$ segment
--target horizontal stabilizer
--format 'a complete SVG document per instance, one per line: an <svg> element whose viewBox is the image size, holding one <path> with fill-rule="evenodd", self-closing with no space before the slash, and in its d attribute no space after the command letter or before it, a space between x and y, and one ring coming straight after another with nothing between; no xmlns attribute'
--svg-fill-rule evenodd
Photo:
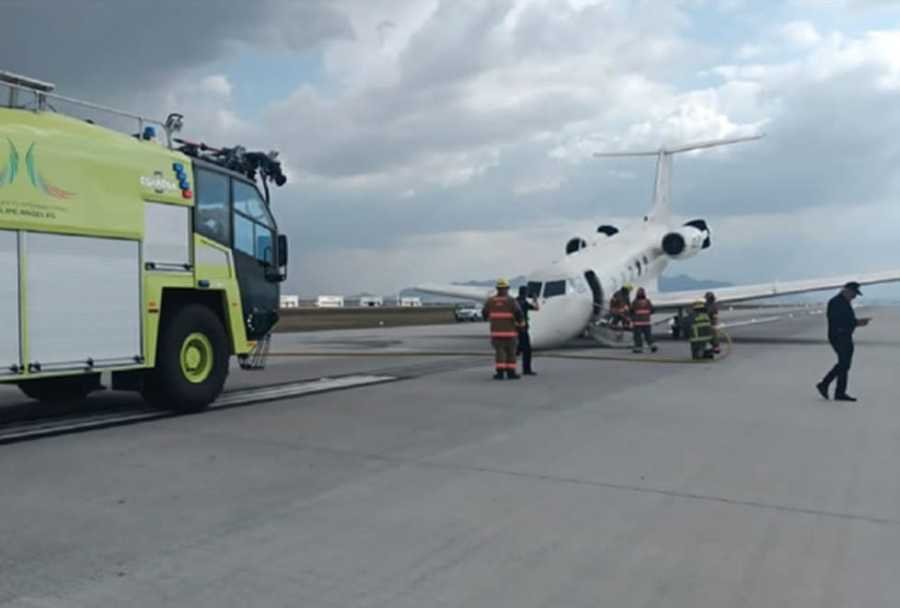
<svg viewBox="0 0 900 608"><path fill-rule="evenodd" d="M599 158L626 157L658 156L661 154L673 154L715 147L756 140L763 138L766 134L756 134L758 135L710 140L668 147L662 147L656 150L638 151L604 152L594 153L593 156Z"/></svg>
<svg viewBox="0 0 900 608"><path fill-rule="evenodd" d="M674 154L679 153L756 140L762 138L765 134L710 140L669 147L663 147L657 150L647 151L634 151L595 153L595 158L644 157L657 157L657 167L652 207L646 219L650 221L667 224L671 221L671 189L672 159Z"/></svg>
<svg viewBox="0 0 900 608"><path fill-rule="evenodd" d="M430 283L413 287L415 290L432 294L482 302L495 293L495 289L487 287L470 286L450 284L438 284Z"/></svg>

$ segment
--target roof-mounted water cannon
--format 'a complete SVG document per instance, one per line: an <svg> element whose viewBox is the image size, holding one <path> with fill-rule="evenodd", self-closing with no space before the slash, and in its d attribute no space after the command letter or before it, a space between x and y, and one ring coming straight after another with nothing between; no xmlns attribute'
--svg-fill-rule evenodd
<svg viewBox="0 0 900 608"><path fill-rule="evenodd" d="M272 182L277 186L282 186L288 181L283 172L281 162L277 160L278 152L247 151L243 146L239 146L224 148L215 148L203 143L192 142L176 138L175 142L180 144L179 150L185 154L217 165L244 175L250 179L256 182L258 172L264 189L267 205L270 200L269 188L268 183Z"/></svg>
<svg viewBox="0 0 900 608"><path fill-rule="evenodd" d="M167 117L164 126L167 132L171 134L182 131L183 123L184 115L177 113L170 113Z"/></svg>

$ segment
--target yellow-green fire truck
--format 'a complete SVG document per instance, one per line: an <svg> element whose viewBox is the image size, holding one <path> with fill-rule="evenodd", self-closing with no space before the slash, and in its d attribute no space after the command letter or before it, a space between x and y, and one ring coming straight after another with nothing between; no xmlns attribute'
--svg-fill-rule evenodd
<svg viewBox="0 0 900 608"><path fill-rule="evenodd" d="M276 155L248 152L241 147L218 150L173 139L183 120L177 113L160 122L55 95L51 84L0 71L0 235L0 382L17 384L26 395L44 401L76 400L109 383L112 389L139 391L156 406L185 411L203 409L221 393L233 355L245 364L258 358L278 317L279 286L286 276L287 244L270 211L268 182L285 183ZM135 122L136 133L118 131L53 108L59 105L73 106Z"/></svg>

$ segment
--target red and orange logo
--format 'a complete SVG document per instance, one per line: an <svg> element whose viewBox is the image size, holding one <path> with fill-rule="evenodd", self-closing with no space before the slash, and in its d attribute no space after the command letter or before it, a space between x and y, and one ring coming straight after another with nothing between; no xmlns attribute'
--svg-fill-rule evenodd
<svg viewBox="0 0 900 608"><path fill-rule="evenodd" d="M52 198L60 200L67 200L76 196L76 193L68 191L56 186L48 181L42 173L37 169L36 144L32 143L26 155L26 166L30 180L33 186Z"/></svg>

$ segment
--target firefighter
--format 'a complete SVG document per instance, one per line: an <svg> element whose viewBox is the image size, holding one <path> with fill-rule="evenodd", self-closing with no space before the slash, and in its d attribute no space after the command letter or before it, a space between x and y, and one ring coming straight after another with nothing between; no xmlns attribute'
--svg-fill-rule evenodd
<svg viewBox="0 0 900 608"><path fill-rule="evenodd" d="M705 309L710 321L712 328L712 336L711 343L714 354L720 354L720 337L718 329L719 309L714 293L710 291L705 294Z"/></svg>
<svg viewBox="0 0 900 608"><path fill-rule="evenodd" d="M612 297L609 304L610 316L610 320L609 324L611 329L619 330L620 332L625 329L628 319L628 308L622 295L621 292L616 292Z"/></svg>
<svg viewBox="0 0 900 608"><path fill-rule="evenodd" d="M630 294L633 290L633 285L627 282L620 290L620 295L626 307L630 308L631 302Z"/></svg>
<svg viewBox="0 0 900 608"><path fill-rule="evenodd" d="M632 286L627 284L614 293L610 301L610 324L611 328L621 331L631 329L630 291Z"/></svg>
<svg viewBox="0 0 900 608"><path fill-rule="evenodd" d="M714 354L712 343L714 332L712 322L708 310L708 305L706 301L699 300L692 305L693 312L688 320L689 324L689 331L688 335L691 348L691 352L693 360L698 360L706 358L713 358Z"/></svg>
<svg viewBox="0 0 900 608"><path fill-rule="evenodd" d="M509 283L505 278L501 278L496 281L497 294L488 299L484 305L482 313L484 319L489 320L491 339L495 352L495 372L494 379L501 380L505 377L509 379L518 379L516 359L518 330L524 323L523 313L516 300L509 295Z"/></svg>
<svg viewBox="0 0 900 608"><path fill-rule="evenodd" d="M630 307L631 315L631 323L633 328L634 342L633 352L638 353L643 353L643 343L645 340L650 347L651 351L655 353L658 349L653 340L652 333L652 323L651 319L653 311L653 306L651 301L647 297L644 288L638 288L635 298Z"/></svg>

